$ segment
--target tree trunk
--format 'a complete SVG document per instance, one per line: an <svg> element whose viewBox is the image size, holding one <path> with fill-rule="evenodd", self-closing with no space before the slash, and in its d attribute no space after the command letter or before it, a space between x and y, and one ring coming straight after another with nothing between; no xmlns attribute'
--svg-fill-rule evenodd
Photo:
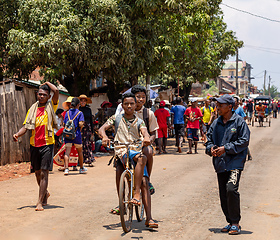
<svg viewBox="0 0 280 240"><path fill-rule="evenodd" d="M184 100L187 104L189 97L192 87L192 83L188 83L190 84L184 84L183 88L183 92Z"/></svg>

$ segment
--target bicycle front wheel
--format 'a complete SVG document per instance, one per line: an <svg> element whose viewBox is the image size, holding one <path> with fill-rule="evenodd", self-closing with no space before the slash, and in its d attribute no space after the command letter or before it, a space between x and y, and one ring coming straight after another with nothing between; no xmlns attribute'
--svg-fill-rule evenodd
<svg viewBox="0 0 280 240"><path fill-rule="evenodd" d="M131 228L133 213L133 205L134 204L130 203L131 199L131 190L132 192L131 183L131 177L129 172L126 171L122 173L120 181L119 194L119 198L120 216L121 224L124 231L124 232L128 232L132 229Z"/></svg>

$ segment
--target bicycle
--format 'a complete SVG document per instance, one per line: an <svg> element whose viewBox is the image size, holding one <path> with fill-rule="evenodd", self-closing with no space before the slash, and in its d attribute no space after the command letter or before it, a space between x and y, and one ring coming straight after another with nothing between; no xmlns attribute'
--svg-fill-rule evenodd
<svg viewBox="0 0 280 240"><path fill-rule="evenodd" d="M142 142L134 142L133 144L129 143L122 143L114 142L114 145L123 146L127 147L126 148L125 161L125 169L121 176L120 180L119 191L119 200L120 216L121 224L123 229L126 233L130 231L131 229L133 214L133 206L135 206L135 212L138 222L142 222L144 215L144 206L142 202L142 197L141 197L139 206L136 206L131 203L131 201L134 195L135 186L134 175L134 169L131 164L129 159L129 155L130 147L133 146L139 147L135 145Z"/></svg>

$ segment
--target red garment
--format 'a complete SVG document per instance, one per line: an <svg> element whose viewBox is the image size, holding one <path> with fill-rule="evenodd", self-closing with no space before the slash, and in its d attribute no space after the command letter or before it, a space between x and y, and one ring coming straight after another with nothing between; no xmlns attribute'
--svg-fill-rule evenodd
<svg viewBox="0 0 280 240"><path fill-rule="evenodd" d="M166 109L162 108L160 108L156 110L154 114L157 118L157 123L158 121L159 128L166 128L167 126L167 118L171 116L170 115L169 113Z"/></svg>
<svg viewBox="0 0 280 240"><path fill-rule="evenodd" d="M167 138L167 127L162 127L164 128L159 127L159 129L157 129L158 134L158 138Z"/></svg>
<svg viewBox="0 0 280 240"><path fill-rule="evenodd" d="M196 118L203 117L203 116L200 109L197 107L194 108L190 107L188 108L187 108L184 114L185 115L189 117L190 118ZM193 121L188 121L187 124L187 128L198 129L199 129L199 120L194 120L196 121L191 122Z"/></svg>
<svg viewBox="0 0 280 240"><path fill-rule="evenodd" d="M63 120L64 119L67 112L68 111L64 111L61 115L63 116Z"/></svg>

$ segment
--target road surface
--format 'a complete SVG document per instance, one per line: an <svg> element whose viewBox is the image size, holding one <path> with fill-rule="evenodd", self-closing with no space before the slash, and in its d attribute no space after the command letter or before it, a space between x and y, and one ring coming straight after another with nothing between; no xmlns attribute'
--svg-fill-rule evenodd
<svg viewBox="0 0 280 240"><path fill-rule="evenodd" d="M80 175L76 172L70 172L70 176L65 176L55 168L49 179L49 190L51 194L48 205L43 212L36 212L35 208L38 192L34 174L21 178L0 182L0 239L68 240L131 239L196 239L200 240L209 239L267 239L271 240L280 238L279 224L280 220L280 166L279 162L280 124L280 119L272 119L272 127L250 127L251 131L250 149L254 160L247 162L241 178L240 186L242 218L240 223L242 227L242 234L238 236L231 236L219 232L220 228L227 225L219 204L216 175L211 162L211 158L205 155L203 145L199 142L199 154L187 155L187 143L182 154L175 153L175 147L169 146L167 155L155 155L153 167L152 180L157 192L152 196L152 207L153 217L159 222L159 228L155 230L149 230L144 226L144 222L138 223L135 218L131 232L124 234L121 227L119 216L109 214L110 209L118 205L118 201L115 187L115 173L112 166L107 166L109 157L98 158L94 168L89 168L88 174ZM169 140L170 144L175 141Z"/></svg>

